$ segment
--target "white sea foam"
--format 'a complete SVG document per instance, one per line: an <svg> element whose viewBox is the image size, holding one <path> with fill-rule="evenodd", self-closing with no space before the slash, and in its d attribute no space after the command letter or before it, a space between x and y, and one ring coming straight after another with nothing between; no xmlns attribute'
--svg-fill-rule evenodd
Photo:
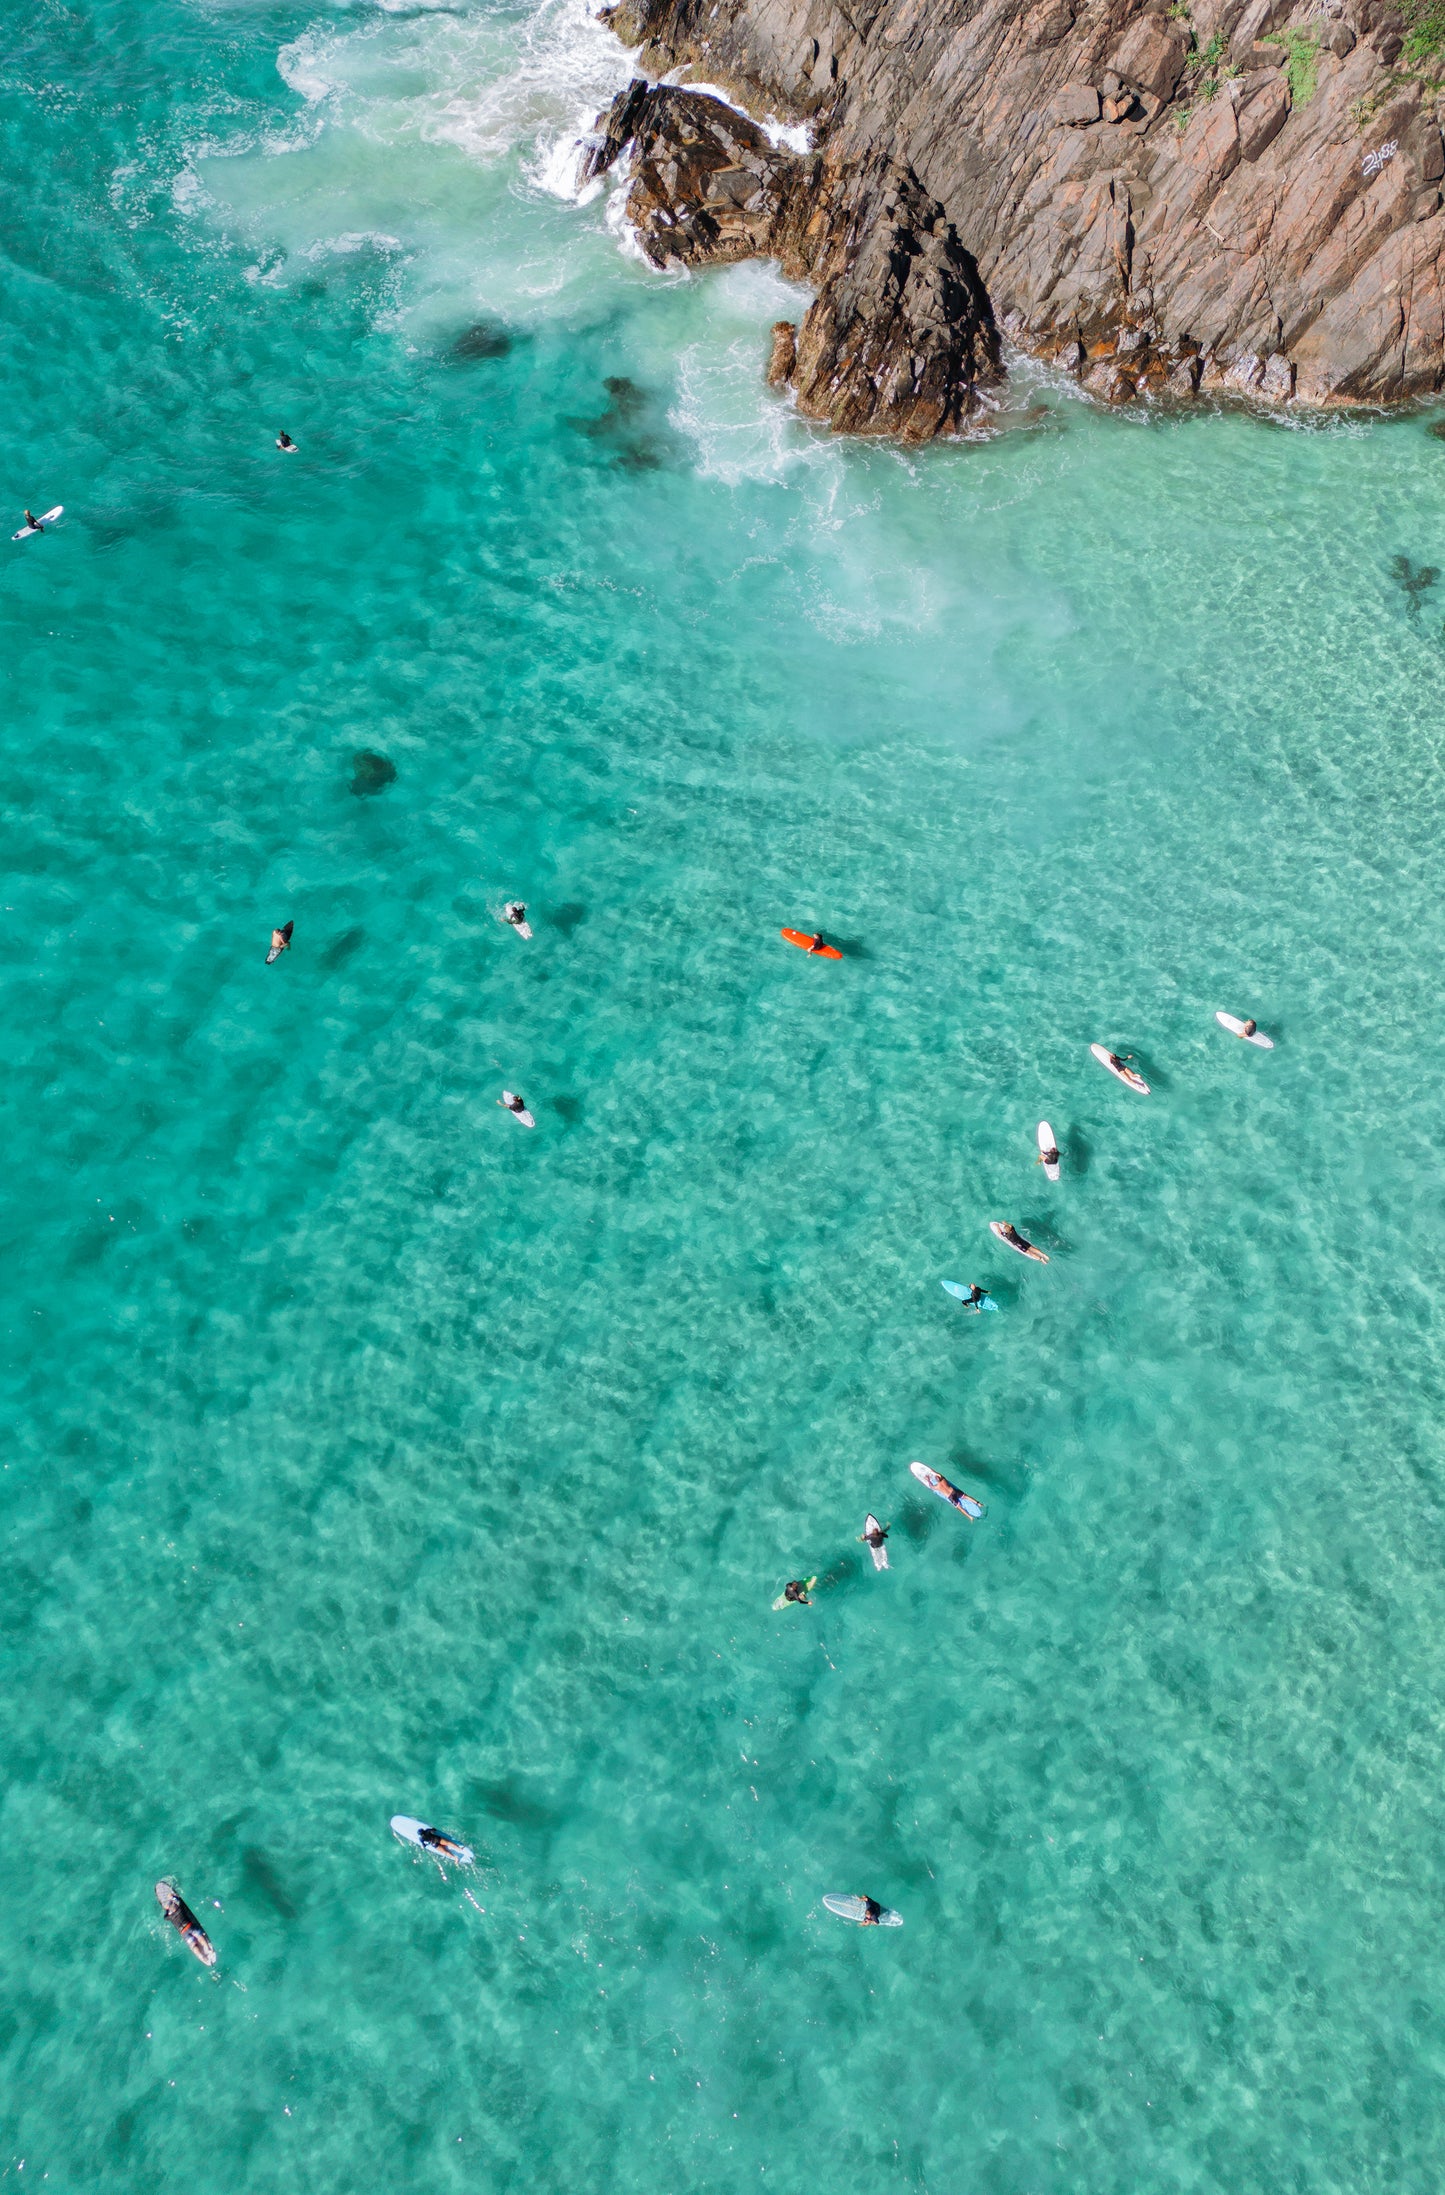
<svg viewBox="0 0 1445 2195"><path fill-rule="evenodd" d="M750 262L715 273L705 286L705 335L684 347L678 362L678 395L672 414L672 423L692 440L700 470L734 485L745 479L779 479L800 467L826 470L837 463L837 450L798 418L791 405L766 387L769 325L778 318L800 319L808 307L809 293L786 281L770 262Z"/></svg>

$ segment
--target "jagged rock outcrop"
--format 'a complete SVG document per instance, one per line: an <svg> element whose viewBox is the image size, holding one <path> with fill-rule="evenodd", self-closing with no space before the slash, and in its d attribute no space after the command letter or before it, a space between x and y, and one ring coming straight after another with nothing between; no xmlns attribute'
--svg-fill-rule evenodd
<svg viewBox="0 0 1445 2195"><path fill-rule="evenodd" d="M999 377L998 344L982 285L945 215L908 170L876 150L845 164L778 148L746 117L709 95L634 81L617 99L583 158L584 177L602 173L630 141L634 155L626 209L644 252L655 265L702 265L763 256L775 258L792 278L811 282L818 293L799 330L779 323L769 379L793 387L800 410L843 430L921 441L961 426L978 404L978 389Z"/></svg>
<svg viewBox="0 0 1445 2195"><path fill-rule="evenodd" d="M1025 347L1069 365L1102 398L1229 389L1266 401L1377 402L1426 395L1445 387L1445 160L1430 69L1409 61L1405 19L1384 0L1045 0L623 0L607 16L652 77L682 67L725 87L753 111L812 122L818 166L809 171L815 223L803 247L796 212L761 222L759 248L829 289L800 330L793 379L804 407L846 425L918 434L957 424L977 391L989 374L995 323ZM672 203L678 228L705 215L739 246L747 223L684 193ZM661 159L652 234L661 239L670 173L686 184L691 171ZM929 334L907 390L899 371L915 321ZM964 333L951 364L937 316L961 313Z"/></svg>

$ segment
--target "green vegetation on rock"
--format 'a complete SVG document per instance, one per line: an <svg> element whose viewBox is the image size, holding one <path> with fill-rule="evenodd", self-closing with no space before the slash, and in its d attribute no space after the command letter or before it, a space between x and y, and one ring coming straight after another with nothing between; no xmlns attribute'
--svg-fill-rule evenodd
<svg viewBox="0 0 1445 2195"><path fill-rule="evenodd" d="M1445 0L1405 0L1403 11L1406 26L1403 56L1407 64L1416 65L1445 58Z"/></svg>
<svg viewBox="0 0 1445 2195"><path fill-rule="evenodd" d="M1272 34L1262 42L1283 47L1286 53L1286 68L1292 104L1301 107L1312 99L1317 88L1320 41L1317 35L1292 26L1281 33ZM1445 0L1423 0L1424 5L1445 9Z"/></svg>

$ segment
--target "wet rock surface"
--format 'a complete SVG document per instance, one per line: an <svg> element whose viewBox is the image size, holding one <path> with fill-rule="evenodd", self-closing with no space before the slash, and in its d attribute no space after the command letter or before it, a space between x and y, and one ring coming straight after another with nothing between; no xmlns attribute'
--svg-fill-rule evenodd
<svg viewBox="0 0 1445 2195"><path fill-rule="evenodd" d="M1445 386L1445 157L1429 70L1411 64L1400 17L1366 0L1052 0L656 0L625 0L607 16L650 76L689 67L760 114L810 122L815 151L792 155L719 101L637 80L615 103L588 155L604 166L635 146L630 212L654 263L701 264L762 253L819 293L793 344L777 338L769 378L793 386L801 410L843 428L924 438L965 423L996 371L997 326L1023 347L1072 369L1104 401L1222 391L1264 402L1381 402L1432 394Z"/></svg>

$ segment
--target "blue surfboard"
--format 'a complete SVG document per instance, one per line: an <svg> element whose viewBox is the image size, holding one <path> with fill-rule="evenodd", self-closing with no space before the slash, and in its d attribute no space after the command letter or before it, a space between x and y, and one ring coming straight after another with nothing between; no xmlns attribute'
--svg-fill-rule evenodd
<svg viewBox="0 0 1445 2195"><path fill-rule="evenodd" d="M966 1301L970 1292L968 1285L944 1279L941 1284L945 1291L960 1301ZM995 1301L985 1293L977 1304L969 1307L982 1311L996 1311L1000 1308Z"/></svg>

